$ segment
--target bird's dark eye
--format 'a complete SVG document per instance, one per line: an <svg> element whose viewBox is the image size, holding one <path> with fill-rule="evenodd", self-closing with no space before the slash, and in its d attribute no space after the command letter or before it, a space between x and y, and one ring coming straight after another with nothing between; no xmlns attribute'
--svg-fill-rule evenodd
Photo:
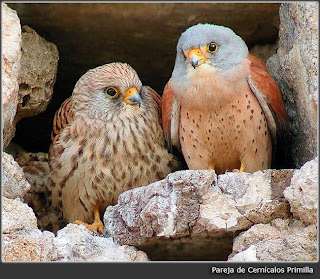
<svg viewBox="0 0 320 279"><path fill-rule="evenodd" d="M116 98L119 94L119 90L117 88L113 87L107 87L104 91L105 95L110 98Z"/></svg>
<svg viewBox="0 0 320 279"><path fill-rule="evenodd" d="M215 53L218 49L218 45L215 43L213 42L207 45L207 51L211 53Z"/></svg>

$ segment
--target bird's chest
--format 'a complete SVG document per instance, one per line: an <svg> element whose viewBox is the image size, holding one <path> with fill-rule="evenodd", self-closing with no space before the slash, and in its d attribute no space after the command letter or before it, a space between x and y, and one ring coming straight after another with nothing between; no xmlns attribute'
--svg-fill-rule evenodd
<svg viewBox="0 0 320 279"><path fill-rule="evenodd" d="M157 140L159 127L154 123L142 118L133 122L125 121L111 121L97 125L93 125L85 131L81 130L77 131L77 127L75 124L71 133L77 132L78 137L64 142L63 163L63 167L58 171L64 171L67 177L68 175L67 184L84 185L89 189L92 188L101 187L104 191L113 192L121 191L128 186L132 187L148 183L149 179L153 179L150 168L157 162L159 150ZM151 152L144 152L149 149Z"/></svg>
<svg viewBox="0 0 320 279"><path fill-rule="evenodd" d="M181 114L179 132L182 151L188 164L189 168L198 169L214 168L218 161L218 164L228 169L239 168L240 159L244 150L253 143L263 140L261 135L265 132L266 126L266 121L259 104L254 95L245 93L238 95L222 104L218 106L214 105L210 109L210 106L200 109L199 108L181 107Z"/></svg>
<svg viewBox="0 0 320 279"><path fill-rule="evenodd" d="M234 125L236 117L234 112L226 107L224 108L220 108L216 110L206 110L185 108L181 108L181 124L179 130L181 144L183 149L188 151L188 157L194 157L196 153L200 159L208 156L208 153L216 152L229 144L231 135L234 129Z"/></svg>

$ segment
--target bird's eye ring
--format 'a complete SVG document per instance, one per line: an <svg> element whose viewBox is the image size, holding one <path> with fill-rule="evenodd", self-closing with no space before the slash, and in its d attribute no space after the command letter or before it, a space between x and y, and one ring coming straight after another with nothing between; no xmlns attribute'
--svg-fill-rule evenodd
<svg viewBox="0 0 320 279"><path fill-rule="evenodd" d="M113 87L107 87L104 91L105 95L110 98L116 98L119 94L119 90L117 88Z"/></svg>
<svg viewBox="0 0 320 279"><path fill-rule="evenodd" d="M207 45L207 51L211 53L213 53L217 52L218 48L218 45L215 43L213 42Z"/></svg>

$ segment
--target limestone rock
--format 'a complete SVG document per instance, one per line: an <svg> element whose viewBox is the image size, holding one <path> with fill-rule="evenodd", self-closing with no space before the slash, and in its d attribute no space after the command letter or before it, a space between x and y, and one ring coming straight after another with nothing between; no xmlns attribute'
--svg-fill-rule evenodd
<svg viewBox="0 0 320 279"><path fill-rule="evenodd" d="M318 200L318 156L315 159L308 162L303 165L299 170L295 170L292 178L291 185L285 189L284 194L285 198L289 201L291 207L291 211L294 217L299 219L306 224L317 224Z"/></svg>
<svg viewBox="0 0 320 279"><path fill-rule="evenodd" d="M2 75L2 110L3 124L3 146L6 147L14 135L15 128L13 123L17 108L18 100L18 89L19 91L18 77L20 68L21 52L21 32L20 21L15 10L10 9L5 3L2 3Z"/></svg>
<svg viewBox="0 0 320 279"><path fill-rule="evenodd" d="M52 230L56 231L59 226L61 225L57 215L54 211L50 210L50 202L48 198L50 194L46 185L47 177L49 173L48 154L39 152L39 153L26 152L22 147L11 142L5 150L6 151L12 155L4 154L6 159L8 156L20 171L18 176L15 172L8 176L4 171L4 193L9 198L15 198L14 194L8 195L14 190L18 190L17 188L21 183L16 182L13 178L17 179L21 176L28 187L25 191L20 194L20 196L33 210L37 217L38 227L42 230ZM11 155L13 156L14 162L11 156Z"/></svg>
<svg viewBox="0 0 320 279"><path fill-rule="evenodd" d="M242 251L237 253L231 257L230 256L229 261L236 262L253 262L258 261L257 258L256 253L257 253L255 245L251 245L246 249Z"/></svg>
<svg viewBox="0 0 320 279"><path fill-rule="evenodd" d="M288 213L287 204L281 200L282 194L278 195L274 195L273 188L279 188L279 183L275 186L271 186L274 181L275 173L284 173L282 182L288 185L292 174L291 171L278 171L268 170L263 172L259 171L253 174L245 173L227 173L218 177L217 187L207 193L203 198L202 204L200 206L200 213L197 225L193 228L193 232L205 230L210 234L220 231L220 233L234 233L248 228L254 223L266 223L278 216L285 217ZM219 207L216 206L219 203Z"/></svg>
<svg viewBox="0 0 320 279"><path fill-rule="evenodd" d="M31 262L55 261L59 260L58 250L54 244L54 237L53 233L46 231L42 232L36 228L32 230L25 230L17 231L13 233L3 235L2 244L3 249L2 252L2 260L6 262L26 262L33 261Z"/></svg>
<svg viewBox="0 0 320 279"><path fill-rule="evenodd" d="M126 245L122 246L115 244L111 238L106 238L96 235L82 225L69 224L63 229L59 231L57 236L48 231L41 231L37 229L30 228L3 234L2 242L3 246L2 261L24 262L33 261L40 262L91 262L135 262L148 261L148 258L144 252L140 251L133 247Z"/></svg>
<svg viewBox="0 0 320 279"><path fill-rule="evenodd" d="M57 247L58 253L61 258L59 261L78 262L108 262L113 261L117 262L130 261L149 261L145 253L127 245L122 246L115 244L111 238L106 238L96 235L82 225L68 224L65 228L59 230L55 240L55 246Z"/></svg>
<svg viewBox="0 0 320 279"><path fill-rule="evenodd" d="M2 164L3 168L2 177L2 185L3 193L4 197L13 199L18 198L22 199L25 194L29 191L31 187L24 175L24 173L20 166L14 160L12 156L2 151Z"/></svg>
<svg viewBox="0 0 320 279"><path fill-rule="evenodd" d="M285 104L290 123L291 141L291 149L294 165L294 167L300 167L306 162L314 158L317 153L317 125L318 83L318 3L314 2L297 2L295 3L282 3L280 7L280 25L278 47L277 53L270 58L267 63L270 73L274 78L281 90Z"/></svg>
<svg viewBox="0 0 320 279"><path fill-rule="evenodd" d="M2 4L2 27L3 49L2 63L3 89L3 96L2 101L3 109L4 127L3 131L4 147L8 146L12 138L15 134L15 127L20 118L32 116L44 111L51 100L52 94L57 72L58 54L57 47L52 43L47 42L36 33L32 28L25 26L22 29L23 33L21 35L21 30L20 21L17 15L16 11L10 9L6 4Z"/></svg>
<svg viewBox="0 0 320 279"><path fill-rule="evenodd" d="M54 85L56 80L58 61L59 57L57 47L52 43L47 41L36 33L37 32L28 26L22 26L22 47L21 70L19 76L19 101L16 121L19 121L21 118L33 116L44 111L51 100Z"/></svg>
<svg viewBox="0 0 320 279"><path fill-rule="evenodd" d="M26 204L22 202L18 199L9 199L3 196L2 203L2 233L9 233L21 230L28 230L37 229L37 220L35 215L32 209Z"/></svg>
<svg viewBox="0 0 320 279"><path fill-rule="evenodd" d="M49 210L50 204L48 198L50 194L47 189L46 184L47 177L49 173L48 154L39 152L37 153L27 152L17 145L11 143L6 150L14 156L15 160L20 166L23 170L25 177L31 186L30 190L23 196L24 200L28 205L32 207L37 217L38 227L42 229L52 229L52 227L57 227L54 223L58 221L57 217L52 211L50 214Z"/></svg>
<svg viewBox="0 0 320 279"><path fill-rule="evenodd" d="M300 221L287 219L275 219L269 224L256 224L248 230L242 233L234 239L233 252L228 259L231 261L241 261L246 260L249 258L253 261L266 261L270 262L277 261L317 261L318 248L317 247L317 228L315 224L307 226Z"/></svg>
<svg viewBox="0 0 320 279"><path fill-rule="evenodd" d="M206 193L211 183L216 179L214 171L181 171L174 174L169 174L166 179L156 182L144 187L141 187L125 192L119 196L117 205L107 207L104 217L105 229L105 235L111 234L120 243L125 244L138 245L153 237L164 238L177 237L189 235L189 229L194 225L199 213L199 201L202 195Z"/></svg>
<svg viewBox="0 0 320 279"><path fill-rule="evenodd" d="M146 186L127 191L120 195L116 205L107 207L104 217L105 230L104 234L111 237L121 244L135 245L146 252L151 259L158 259L163 256L181 260L188 258L197 259L221 259L222 255L226 256L234 234L247 229L255 223L266 223L276 218L289 216L288 204L283 199L282 192L284 188L290 184L292 171L288 170L278 171L270 170L257 172L253 174L241 173L227 173L217 177L214 171L209 170L203 171L188 171L176 172L168 175L165 179ZM282 188L282 191L274 191L278 188ZM280 183L278 177L282 177ZM282 175L275 175L282 172Z"/></svg>

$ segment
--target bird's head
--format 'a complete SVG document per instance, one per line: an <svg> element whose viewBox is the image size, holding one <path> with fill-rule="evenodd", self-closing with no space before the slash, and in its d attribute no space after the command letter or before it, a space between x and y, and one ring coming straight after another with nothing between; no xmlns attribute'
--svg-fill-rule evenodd
<svg viewBox="0 0 320 279"><path fill-rule="evenodd" d="M85 110L89 113L103 117L103 115L126 110L132 111L141 109L140 108L143 103L143 93L145 89L142 84L135 70L130 65L123 63L115 62L92 69L87 72L80 78L75 87L73 93L73 102L78 104L75 107L79 110Z"/></svg>
<svg viewBox="0 0 320 279"><path fill-rule="evenodd" d="M244 41L230 29L226 27L210 24L198 24L189 28L184 32L182 33L177 45L177 56L173 75L182 75L198 69L206 67L217 72L224 73L231 70L245 59L248 54L248 49Z"/></svg>

